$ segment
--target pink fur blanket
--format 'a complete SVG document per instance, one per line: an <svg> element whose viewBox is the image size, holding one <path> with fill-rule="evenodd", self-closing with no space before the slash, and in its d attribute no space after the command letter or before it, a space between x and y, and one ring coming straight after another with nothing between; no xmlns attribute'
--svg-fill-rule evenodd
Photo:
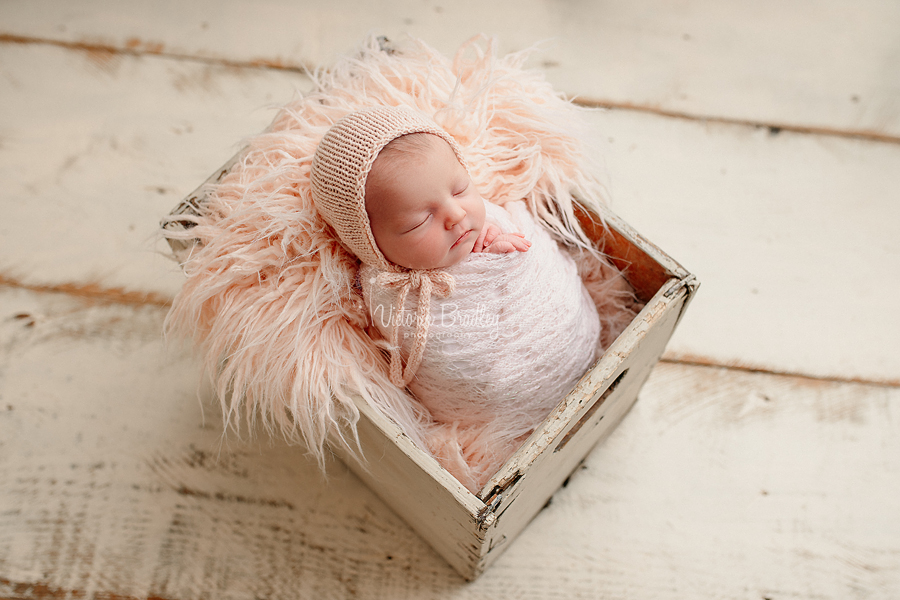
<svg viewBox="0 0 900 600"><path fill-rule="evenodd" d="M165 322L169 333L193 338L203 352L224 412L227 427L239 433L244 422L301 443L323 464L326 440L355 449L355 425L359 416L352 397L358 395L393 419L418 444L432 453L474 492L503 460L468 442L466 435L435 422L423 407L389 380L385 358L368 333L370 322L355 282L359 261L345 250L314 208L310 195L310 166L318 141L335 121L355 110L376 105L408 106L432 116L462 147L473 179L484 198L497 204L524 199L537 221L557 239L584 258L580 263L608 334L614 336L631 320L630 295L608 265L601 265L573 215L576 204L596 212L603 194L582 109L565 100L535 71L523 68L527 53L498 56L495 41L480 36L465 44L451 61L418 40L410 40L401 48L388 48L375 37L328 69L312 74L315 90L284 105L266 131L250 138L238 162L219 183L212 186L198 216L177 216L193 225L188 231L168 230L165 236L199 242L183 264L187 278Z"/></svg>

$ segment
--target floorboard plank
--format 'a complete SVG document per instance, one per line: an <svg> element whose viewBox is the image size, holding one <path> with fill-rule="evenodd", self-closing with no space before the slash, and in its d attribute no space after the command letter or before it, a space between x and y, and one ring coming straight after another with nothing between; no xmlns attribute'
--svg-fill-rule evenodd
<svg viewBox="0 0 900 600"><path fill-rule="evenodd" d="M900 293L900 238L895 234L900 217L900 147L722 124L706 125L614 111L598 116L595 122L608 137L605 150L614 209L635 228L697 274L702 286L668 347L668 358L839 378L900 383L900 357L895 340L900 339L900 317L893 308Z"/></svg>
<svg viewBox="0 0 900 600"><path fill-rule="evenodd" d="M0 222L0 269L5 277L31 284L72 283L155 292L171 298L183 281L177 265L161 257L168 247L158 237L158 220L240 148L240 139L264 129L274 115L274 103L284 103L310 82L300 74L140 57L102 54L54 47L0 44L0 79L4 87L0 102L0 180L5 181L0 196L3 218Z"/></svg>
<svg viewBox="0 0 900 600"><path fill-rule="evenodd" d="M60 0L8 0L0 5L0 33L77 44L101 44L123 49L249 63L294 67L324 64L354 47L368 32L395 38L409 34L420 37L444 52L453 52L463 41L480 32L499 36L505 50L519 50L546 39L546 50L535 61L559 89L588 100L693 116L746 120L776 125L830 129L900 140L900 72L896 67L896 32L900 26L900 5L882 0L851 2L845 0L741 3L694 0L683 2L595 2L563 3L544 0L429 2L399 0L377 3L343 0L323 4L270 0L259 2L158 2L124 6L109 0L80 1L76 6Z"/></svg>

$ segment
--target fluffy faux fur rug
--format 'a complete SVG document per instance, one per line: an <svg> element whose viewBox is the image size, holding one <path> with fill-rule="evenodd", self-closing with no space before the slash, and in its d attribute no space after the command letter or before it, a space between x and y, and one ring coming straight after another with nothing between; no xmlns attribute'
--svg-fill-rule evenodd
<svg viewBox="0 0 900 600"><path fill-rule="evenodd" d="M267 131L249 138L240 159L221 182L211 187L198 216L172 216L171 221L192 222L189 230L165 229L167 237L199 241L183 265L187 279L165 322L169 333L193 338L202 351L222 405L227 427L239 432L245 421L251 428L258 422L271 432L304 444L322 465L328 437L353 449L358 412L351 397L356 393L396 421L415 442L432 453L471 490L476 491L505 459L510 449L492 450L489 441L434 421L414 399L389 381L385 358L370 336L368 318L355 281L359 261L345 251L316 211L310 197L310 166L318 141L335 121L355 110L375 105L408 106L432 116L462 147L474 182L485 199L498 204L523 199L542 225L579 257L586 281L599 308L608 342L633 318L630 292L611 267L600 263L572 213L576 202L594 212L604 196L583 110L554 91L539 72L523 68L526 52L498 56L494 40L479 36L465 44L451 61L417 39L395 48L371 37L353 54L313 75L315 90L284 105Z"/></svg>

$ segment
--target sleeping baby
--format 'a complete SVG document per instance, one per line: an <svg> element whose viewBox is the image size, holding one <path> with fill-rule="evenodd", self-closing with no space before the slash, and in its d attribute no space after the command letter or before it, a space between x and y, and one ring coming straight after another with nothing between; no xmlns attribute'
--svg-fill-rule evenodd
<svg viewBox="0 0 900 600"><path fill-rule="evenodd" d="M382 107L355 112L337 122L321 140L312 163L312 201L346 248L361 260L358 282L377 338L389 354L392 383L409 390L437 422L429 437L429 448L449 471L475 492L573 387L600 354L600 319L573 260L533 218L523 201L485 202L469 175L459 145L449 134L423 115L406 109Z"/></svg>

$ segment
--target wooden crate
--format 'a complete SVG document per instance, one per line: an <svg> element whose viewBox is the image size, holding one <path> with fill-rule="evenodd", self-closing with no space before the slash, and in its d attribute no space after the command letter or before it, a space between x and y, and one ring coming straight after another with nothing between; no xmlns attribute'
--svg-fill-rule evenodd
<svg viewBox="0 0 900 600"><path fill-rule="evenodd" d="M404 434L396 424L358 397L359 418L358 433L365 460L363 465L334 443L333 450L376 494L468 581L477 578L512 542L600 440L614 429L637 399L638 393L655 365L699 284L693 275L611 212L604 212L605 229L593 218L580 214L585 231L624 273L646 306L587 373L477 495L470 492ZM195 213L205 200L202 185L173 210L173 214ZM191 249L191 243L169 240L176 255L183 256ZM205 182L219 181L234 163L234 157Z"/></svg>

